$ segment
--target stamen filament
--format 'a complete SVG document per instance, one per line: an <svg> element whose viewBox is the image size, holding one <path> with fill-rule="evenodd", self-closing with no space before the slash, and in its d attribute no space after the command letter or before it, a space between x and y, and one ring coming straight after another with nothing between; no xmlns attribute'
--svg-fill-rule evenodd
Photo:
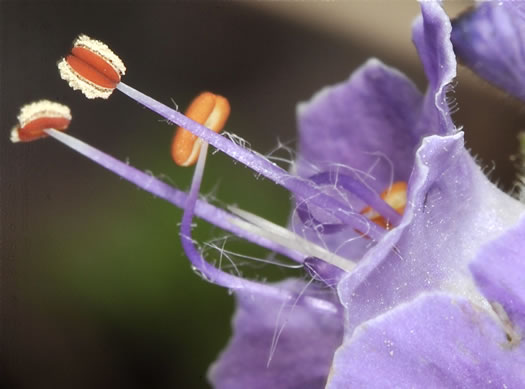
<svg viewBox="0 0 525 389"><path fill-rule="evenodd" d="M208 280L215 284L234 290L247 290L252 293L259 294L287 301L297 301L301 304L332 313L337 313L337 307L328 301L309 296L305 296L301 297L290 292L268 284L260 283L244 279L225 272L212 265L204 259L193 243L191 235L192 221L205 165L208 143L203 141L195 170L190 191L187 198L181 225L181 242L187 256L195 268Z"/></svg>
<svg viewBox="0 0 525 389"><path fill-rule="evenodd" d="M350 210L342 203L336 199L324 193L311 182L290 174L283 169L259 155L238 145L178 112L120 81L116 88L121 92L170 121L186 129L231 157L242 163L256 172L282 186L301 199L307 199L311 203L321 207L351 227L361 231L367 231L367 236L375 240L379 240L385 232L382 228Z"/></svg>
<svg viewBox="0 0 525 389"><path fill-rule="evenodd" d="M356 263L349 260L327 250L300 236L285 228L271 222L254 214L236 207L227 207L232 213L241 217L250 223L247 223L242 220L236 219L231 220L232 223L244 229L251 229L254 233L259 234L275 241L292 247L306 256L314 256L322 260L347 272L351 272L355 267Z"/></svg>
<svg viewBox="0 0 525 389"><path fill-rule="evenodd" d="M218 227L260 246L285 256L301 264L305 258L313 252L321 259L331 263L334 256L350 263L352 263L334 254L311 242L307 242L310 254L300 249L302 245L295 243L300 237L285 229L270 222L266 221L275 232L278 227L294 236L288 235L287 239L282 238L284 232L276 233L264 230L262 222L266 219L258 217L259 225L251 224L222 209L216 207L204 201L197 200L194 213L199 217ZM59 131L50 129L44 131L50 136L95 162L148 192L171 203L180 208L184 208L188 194L176 189L151 175L141 171L69 135ZM247 214L253 215L252 220L257 216L244 211Z"/></svg>
<svg viewBox="0 0 525 389"><path fill-rule="evenodd" d="M50 129L44 131L50 136L83 155L100 165L148 192L171 203L179 208L183 208L187 198L187 194L174 188L151 175L141 171L71 136L59 131ZM197 201L195 212L197 216L219 227L253 243L286 256L301 264L305 256L296 251L238 227L231 222L235 217L231 214L204 201Z"/></svg>

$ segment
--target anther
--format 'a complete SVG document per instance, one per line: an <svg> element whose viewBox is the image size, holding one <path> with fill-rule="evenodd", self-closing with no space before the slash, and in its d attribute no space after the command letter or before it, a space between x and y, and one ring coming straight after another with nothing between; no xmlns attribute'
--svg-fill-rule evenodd
<svg viewBox="0 0 525 389"><path fill-rule="evenodd" d="M26 142L35 140L47 136L44 130L49 129L54 129L62 131L66 130L72 118L68 107L59 103L53 102L46 100L41 100L23 106L20 110L18 117L19 124L12 129L10 138L12 142Z"/></svg>
<svg viewBox="0 0 525 389"><path fill-rule="evenodd" d="M402 215L406 206L407 198L407 182L399 181L393 184L381 194L381 198L398 213ZM390 221L370 207L367 207L361 211L361 213L376 224L386 229L392 228Z"/></svg>
<svg viewBox="0 0 525 389"><path fill-rule="evenodd" d="M193 100L185 113L186 116L217 133L222 130L230 114L230 106L228 100L222 96L216 95L210 92L204 92ZM180 166L191 166L197 161L200 149L202 144L202 140L184 128L178 127L174 136L171 148L171 154L175 163Z"/></svg>
<svg viewBox="0 0 525 389"><path fill-rule="evenodd" d="M126 69L123 63L117 55L104 43L81 34L74 42L71 54L59 61L58 66L60 72L61 78L68 82L71 87L76 90L80 90L87 98L108 98L121 80L121 76L125 74Z"/></svg>

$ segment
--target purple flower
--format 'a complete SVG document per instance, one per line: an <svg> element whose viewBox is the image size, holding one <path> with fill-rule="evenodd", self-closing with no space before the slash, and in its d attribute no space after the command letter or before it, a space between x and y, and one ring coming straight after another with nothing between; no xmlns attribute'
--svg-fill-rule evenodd
<svg viewBox="0 0 525 389"><path fill-rule="evenodd" d="M320 92L309 104L300 106L301 157L296 171L306 176L313 173L312 166L322 170L339 163L361 172L373 172L361 178L379 192L393 180L407 180L409 184L408 202L401 224L364 253L358 245L346 245L343 256L360 259L356 269L343 277L337 286L339 300L344 308L344 339L332 362L327 388L363 387L372 388L397 387L519 387L524 380L525 349L520 341L525 311L525 279L517 235L525 233L523 224L503 235L504 231L514 225L523 211L523 206L500 191L488 181L464 147L462 133L455 129L448 112L446 96L447 86L455 75L455 61L450 40L450 23L438 3L422 3L422 16L414 24L413 36L430 83L427 93L423 97L404 76L374 60L369 61L346 82ZM247 307L241 302L234 324L236 333L230 344L209 374L216 387L235 388L294 387L287 384L274 385L275 375L287 376L289 369L285 363L276 362L262 373L258 373L265 356L242 358L253 345L260 349L260 343L268 327L247 324L246 315L260 315L267 310L255 301ZM295 382L323 382L315 368L327 362L302 363L303 354L300 346L294 358L287 346L298 332L291 330L280 338L286 345L281 358L297 359L303 368L295 376ZM333 343L332 334L326 334L326 343L315 334L320 329L308 322L302 329L312 334L303 338L303 347L316 347L324 353ZM347 230L328 238L311 233L310 239L324 241L334 250L349 238ZM303 319L290 315L291 328ZM505 239L513 249L503 251ZM376 163L383 155L388 162Z"/></svg>
<svg viewBox="0 0 525 389"><path fill-rule="evenodd" d="M489 1L483 2L470 12L466 13L453 23L452 41L457 54L464 63L482 77L521 100L525 100L525 2L517 0L507 0L503 1Z"/></svg>
<svg viewBox="0 0 525 389"><path fill-rule="evenodd" d="M51 129L44 132L142 188L185 209L181 227L181 241L191 263L204 279L233 290L238 302L232 340L209 371L209 378L216 388L287 388L481 387L518 388L525 379L525 349L522 338L525 327L525 264L521 252L525 235L524 206L492 185L464 147L463 134L451 121L447 95L457 67L451 41L451 23L438 2L422 2L422 15L413 23L413 38L430 84L424 95L404 75L374 59L361 66L346 82L321 91L310 102L299 106L300 155L291 173L121 82L116 88L177 125L184 127L204 140L189 194L178 190L63 133ZM198 198L208 143L290 191L298 203L287 230L250 213L236 208L220 209ZM275 284L252 281L227 272L205 260L191 238L191 227L194 214L231 232L289 257L305 268L305 279L291 279ZM400 208L379 193L393 189L393 182L407 182L406 198ZM386 221L383 226L365 211L368 205ZM61 61L70 78L76 75Z"/></svg>

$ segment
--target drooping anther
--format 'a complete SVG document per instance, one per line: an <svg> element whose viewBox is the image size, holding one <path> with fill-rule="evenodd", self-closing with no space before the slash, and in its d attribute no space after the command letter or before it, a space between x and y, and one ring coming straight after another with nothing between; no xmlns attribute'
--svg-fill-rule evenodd
<svg viewBox="0 0 525 389"><path fill-rule="evenodd" d="M219 95L216 95L210 92L203 92L194 99L184 114L191 119L218 133L222 130L230 114L230 105L227 99ZM197 161L200 149L202 144L202 140L184 128L178 127L174 136L171 148L171 154L175 163L180 166L191 166Z"/></svg>
<svg viewBox="0 0 525 389"><path fill-rule="evenodd" d="M56 102L45 100L42 100L22 106L18 115L19 124L13 127L10 138L12 142L26 142L35 140L47 136L44 130L49 129L53 129L63 131L67 129L72 118L69 107Z"/></svg>
<svg viewBox="0 0 525 389"><path fill-rule="evenodd" d="M381 198L401 215L403 214L407 200L407 182L402 181L395 182L381 194ZM389 220L370 207L367 207L360 212L373 222L386 229L391 229L391 224Z"/></svg>
<svg viewBox="0 0 525 389"><path fill-rule="evenodd" d="M126 68L121 60L107 45L100 41L91 38L85 35L81 35L73 42L73 47L70 54L58 62L58 66L61 78L68 82L71 87L76 90L80 90L87 98L108 98L121 80L121 76L125 74Z"/></svg>

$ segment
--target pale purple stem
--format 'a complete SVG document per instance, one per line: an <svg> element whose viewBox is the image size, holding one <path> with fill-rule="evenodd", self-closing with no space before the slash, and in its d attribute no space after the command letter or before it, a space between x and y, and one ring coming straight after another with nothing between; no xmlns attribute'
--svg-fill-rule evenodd
<svg viewBox="0 0 525 389"><path fill-rule="evenodd" d="M186 193L176 189L151 175L146 173L115 158L63 132L50 129L44 131L49 135L67 146L71 148L112 172L152 194L167 201L180 208L184 208L187 197ZM197 216L223 229L251 242L268 249L286 256L302 264L305 255L301 254L277 244L269 240L241 229L230 222L230 220L239 218L204 201L198 200L195 207L195 212Z"/></svg>
<svg viewBox="0 0 525 389"><path fill-rule="evenodd" d="M366 232L367 236L375 240L379 240L385 232L382 228L350 210L341 202L323 192L312 182L290 174L272 162L246 148L241 147L228 139L212 131L203 125L189 118L177 111L157 101L120 81L117 87L121 92L173 123L184 128L236 160L263 176L282 186L301 199L324 209L352 228Z"/></svg>
<svg viewBox="0 0 525 389"><path fill-rule="evenodd" d="M203 142L193 177L192 184L185 204L180 233L182 246L187 256L196 270L199 271L206 280L213 283L227 288L231 290L244 290L250 293L263 295L285 301L296 302L313 307L313 308L334 313L338 310L336 306L328 301L309 296L300 296L287 290L282 289L277 287L244 279L225 272L206 261L194 245L191 233L193 216L196 205L205 164L207 149L207 143Z"/></svg>

